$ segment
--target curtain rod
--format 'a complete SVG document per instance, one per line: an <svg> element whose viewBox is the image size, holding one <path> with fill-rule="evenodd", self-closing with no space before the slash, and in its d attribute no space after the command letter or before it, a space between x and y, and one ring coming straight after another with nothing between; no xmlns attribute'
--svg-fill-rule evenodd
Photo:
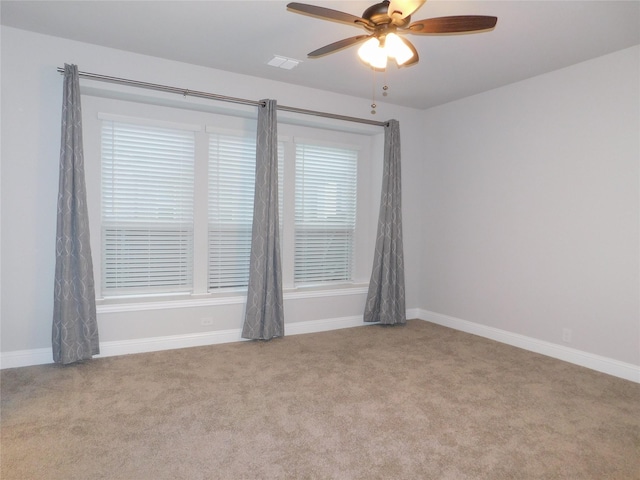
<svg viewBox="0 0 640 480"><path fill-rule="evenodd" d="M139 81L92 73L79 71L78 73L79 77L94 80L148 89L173 93L185 96L190 96L245 105L264 106L264 102L226 96L205 92ZM277 105L277 109L283 111L347 121L378 126L385 126L389 123L360 118L292 107ZM57 71L64 74L64 68L58 67Z"/></svg>

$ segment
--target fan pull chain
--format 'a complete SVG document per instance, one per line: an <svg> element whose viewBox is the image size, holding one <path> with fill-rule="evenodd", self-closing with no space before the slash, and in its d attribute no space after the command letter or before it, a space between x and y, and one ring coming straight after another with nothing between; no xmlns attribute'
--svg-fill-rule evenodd
<svg viewBox="0 0 640 480"><path fill-rule="evenodd" d="M376 114L376 108L377 106L375 102L375 77L376 71L372 67L372 101L371 105L372 111L371 109L371 114L374 115Z"/></svg>
<svg viewBox="0 0 640 480"><path fill-rule="evenodd" d="M383 92L382 95L386 97L388 94L388 90L389 88L387 84L387 71L385 68L384 75L384 84L382 88Z"/></svg>
<svg viewBox="0 0 640 480"><path fill-rule="evenodd" d="M377 71L372 67L372 93L371 114L375 116L377 105L375 101L376 97L376 75ZM387 84L387 73L384 69L384 84L382 88L382 96L386 97L388 94L389 87Z"/></svg>

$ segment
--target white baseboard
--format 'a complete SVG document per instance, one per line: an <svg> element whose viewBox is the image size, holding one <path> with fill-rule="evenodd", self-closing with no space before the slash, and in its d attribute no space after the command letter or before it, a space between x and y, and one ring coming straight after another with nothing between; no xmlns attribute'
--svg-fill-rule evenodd
<svg viewBox="0 0 640 480"><path fill-rule="evenodd" d="M640 383L640 366L634 365L514 333L418 308L407 310L407 319L419 319L479 336L578 365L634 382ZM191 334L106 342L100 343L101 353L96 358L201 346L243 341L240 328ZM285 324L285 335L293 335L311 333L369 325L363 322L362 315ZM51 348L37 349L0 353L0 369L14 368L34 365L51 364L53 360Z"/></svg>
<svg viewBox="0 0 640 480"><path fill-rule="evenodd" d="M51 348L39 348L41 349L24 350L5 352L0 353L0 369L16 368L25 366L40 365L53 363L53 356Z"/></svg>
<svg viewBox="0 0 640 480"><path fill-rule="evenodd" d="M214 331L200 333L130 340L106 342L100 344L101 353L93 358L106 357L193 347L245 341L248 340L241 337L242 329L232 329L228 330ZM312 333L364 325L362 317L342 317L344 318L326 319L285 324L285 335L289 336L299 334Z"/></svg>
<svg viewBox="0 0 640 480"><path fill-rule="evenodd" d="M285 335L293 335L320 332L360 326L372 325L372 323L364 323L362 314L359 316L343 317L337 318L300 322L285 324Z"/></svg>
<svg viewBox="0 0 640 480"><path fill-rule="evenodd" d="M100 354L93 357L96 358L102 358L114 356L133 354L202 346L243 341L241 334L241 330L227 330L203 332L199 333L146 338L118 341L100 342Z"/></svg>
<svg viewBox="0 0 640 480"><path fill-rule="evenodd" d="M241 336L241 329L231 329L190 334L104 342L99 343L101 353L93 358L103 358L113 356L159 351L234 342L245 341ZM319 332L366 325L361 316L346 317L300 322L285 324L285 335L293 335ZM13 368L36 365L49 364L53 362L53 358L51 348L28 350L0 353L0 369Z"/></svg>
<svg viewBox="0 0 640 480"><path fill-rule="evenodd" d="M414 309L410 318L416 318L433 323L490 339L506 344L551 357L634 382L640 383L640 366L593 354L564 346L476 323L445 315L421 309Z"/></svg>

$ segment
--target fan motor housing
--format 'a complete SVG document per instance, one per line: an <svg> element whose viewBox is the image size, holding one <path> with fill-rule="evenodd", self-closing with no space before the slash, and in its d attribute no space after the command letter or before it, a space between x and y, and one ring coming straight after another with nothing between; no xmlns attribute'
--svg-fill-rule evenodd
<svg viewBox="0 0 640 480"><path fill-rule="evenodd" d="M373 31L377 30L382 26L394 25L396 27L403 28L409 25L411 16L403 18L390 18L388 12L390 1L385 0L368 8L363 12L362 17L375 25L374 27L365 24L364 27L368 30Z"/></svg>

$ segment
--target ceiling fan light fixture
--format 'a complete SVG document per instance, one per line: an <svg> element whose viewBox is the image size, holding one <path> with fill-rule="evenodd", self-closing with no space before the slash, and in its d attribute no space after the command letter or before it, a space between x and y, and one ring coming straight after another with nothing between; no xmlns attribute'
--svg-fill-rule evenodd
<svg viewBox="0 0 640 480"><path fill-rule="evenodd" d="M388 56L394 58L399 66L404 64L414 56L413 52L401 37L393 33L391 33L386 36L385 45L385 49Z"/></svg>
<svg viewBox="0 0 640 480"><path fill-rule="evenodd" d="M387 64L387 53L384 47L380 46L380 42L377 37L372 37L365 42L358 50L358 54L361 60L375 69L385 69Z"/></svg>
<svg viewBox="0 0 640 480"><path fill-rule="evenodd" d="M372 37L363 44L357 52L361 60L375 69L386 69L388 58L394 58L399 67L404 64L414 57L413 51L400 36L394 33L389 33L383 38L384 44L381 44L380 40L376 37Z"/></svg>

